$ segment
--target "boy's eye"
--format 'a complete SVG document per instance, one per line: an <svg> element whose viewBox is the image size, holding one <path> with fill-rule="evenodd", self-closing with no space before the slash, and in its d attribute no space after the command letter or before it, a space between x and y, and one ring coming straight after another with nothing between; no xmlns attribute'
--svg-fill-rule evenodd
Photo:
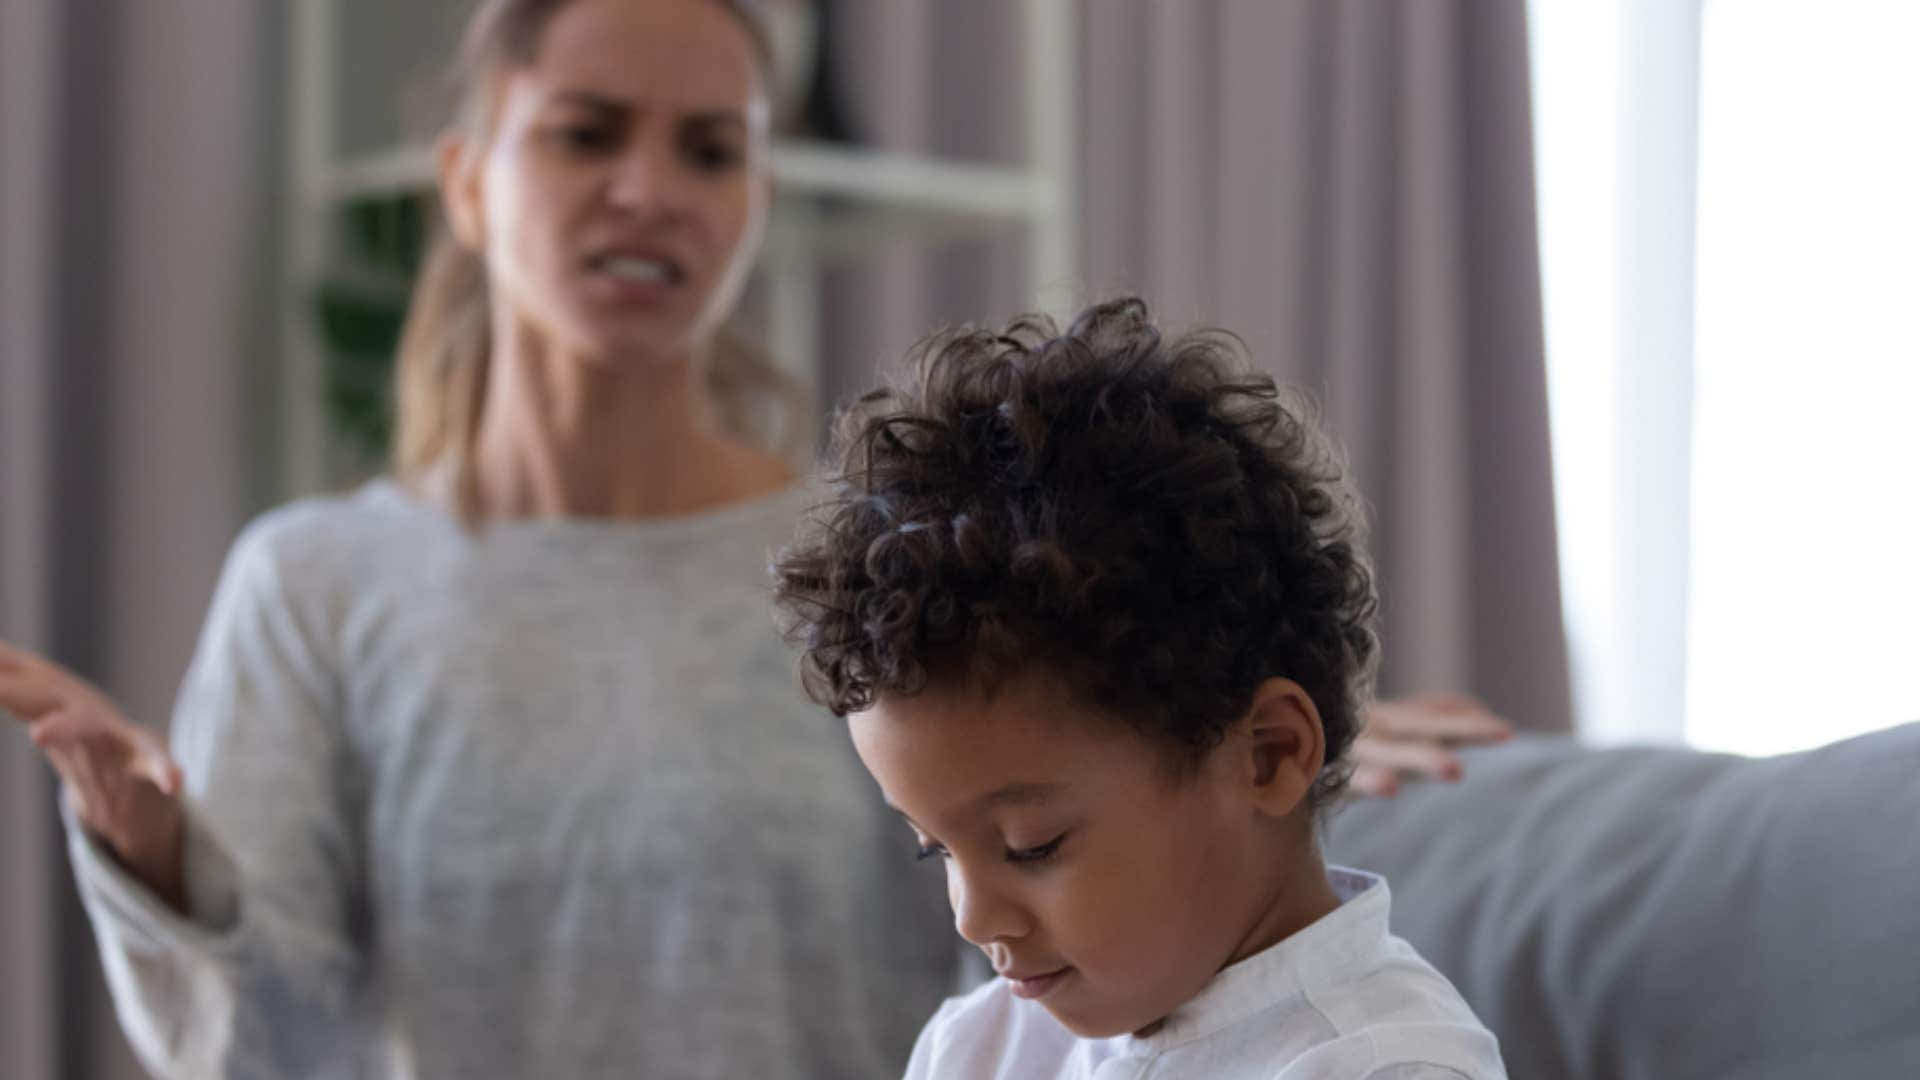
<svg viewBox="0 0 1920 1080"><path fill-rule="evenodd" d="M1064 841L1066 835L1064 833L1048 842L1038 846L1022 849L1009 849L1006 854L1007 862L1029 864L1044 862L1056 854Z"/></svg>
<svg viewBox="0 0 1920 1080"><path fill-rule="evenodd" d="M1033 864L1045 862L1056 855L1066 837L1064 833L1045 844L1023 849L1008 849L1005 854L1006 861L1017 864ZM924 842L917 848L916 859L922 861L935 857L950 858L950 852L945 846L936 842Z"/></svg>

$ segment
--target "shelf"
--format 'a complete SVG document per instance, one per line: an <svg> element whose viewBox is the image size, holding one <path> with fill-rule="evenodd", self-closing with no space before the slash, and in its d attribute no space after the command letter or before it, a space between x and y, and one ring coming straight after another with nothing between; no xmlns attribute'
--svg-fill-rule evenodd
<svg viewBox="0 0 1920 1080"><path fill-rule="evenodd" d="M783 191L826 197L838 197L902 210L1029 220L1043 220L1060 209L1054 190L1032 171L1023 168L982 165L917 155L806 142L777 140L772 147L773 172Z"/></svg>
<svg viewBox="0 0 1920 1080"><path fill-rule="evenodd" d="M920 214L1042 222L1061 209L1058 189L1030 170L798 140L775 139L771 149L772 169L782 196L805 196ZM317 195L328 201L397 193L431 186L435 174L430 150L424 146L403 146L353 158L336 167L321 181Z"/></svg>

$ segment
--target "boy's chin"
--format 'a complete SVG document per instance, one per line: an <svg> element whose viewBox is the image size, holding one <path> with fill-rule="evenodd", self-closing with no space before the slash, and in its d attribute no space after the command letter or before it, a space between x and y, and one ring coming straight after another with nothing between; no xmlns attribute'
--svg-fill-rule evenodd
<svg viewBox="0 0 1920 1080"><path fill-rule="evenodd" d="M1096 1040L1131 1034L1149 1028L1157 1029L1161 1022L1159 1018L1132 1016L1125 1016L1112 1011L1096 1012L1074 1009L1071 1004L1047 1002L1041 1004L1066 1030L1081 1038Z"/></svg>

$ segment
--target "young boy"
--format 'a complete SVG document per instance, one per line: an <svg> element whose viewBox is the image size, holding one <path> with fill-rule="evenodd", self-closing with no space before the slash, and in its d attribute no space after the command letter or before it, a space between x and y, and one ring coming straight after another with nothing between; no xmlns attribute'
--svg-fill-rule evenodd
<svg viewBox="0 0 1920 1080"><path fill-rule="evenodd" d="M1164 342L1138 299L1092 307L1059 337L1045 320L1021 319L1000 332L945 333L921 344L912 385L869 393L839 420L830 493L776 569L809 694L848 718L858 754L918 838L921 857L942 860L959 934L984 951L1000 978L943 1006L918 1038L908 1077L1504 1078L1495 1040L1440 974L1387 929L1389 892L1380 878L1324 865L1315 845L1314 810L1338 790L1376 662L1375 600L1360 511L1329 442L1223 332Z"/></svg>

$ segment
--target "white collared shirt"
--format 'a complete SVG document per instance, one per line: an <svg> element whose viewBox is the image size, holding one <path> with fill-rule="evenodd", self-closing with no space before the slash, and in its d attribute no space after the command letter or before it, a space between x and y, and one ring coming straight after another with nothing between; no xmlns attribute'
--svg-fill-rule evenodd
<svg viewBox="0 0 1920 1080"><path fill-rule="evenodd" d="M1015 998L999 978L966 996L947 1001L922 1031L907 1071L907 1080L1141 1080L1185 1077L1232 1080L1505 1080L1496 1040L1445 978L1388 928L1390 896L1385 880L1375 875L1330 866L1329 879L1342 904L1314 924L1221 972L1148 1038L1081 1039L1068 1032L1038 1003Z"/></svg>

